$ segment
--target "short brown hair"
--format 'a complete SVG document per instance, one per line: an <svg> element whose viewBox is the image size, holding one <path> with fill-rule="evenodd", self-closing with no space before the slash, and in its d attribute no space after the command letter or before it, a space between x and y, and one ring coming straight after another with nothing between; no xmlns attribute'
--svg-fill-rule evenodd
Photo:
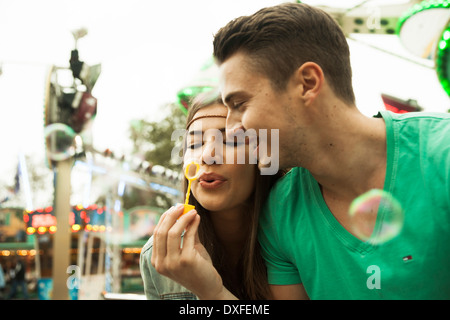
<svg viewBox="0 0 450 320"><path fill-rule="evenodd" d="M304 63L309 61L317 63L322 69L327 80L337 96L347 103L354 103L355 99L352 84L352 75L349 48L346 38L339 26L330 15L323 11L305 4L295 3L286 3L275 6L264 8L250 16L243 16L231 21L217 32L214 38L214 55L219 65L239 51L249 55L252 67L270 79L274 89L281 90L285 89L288 81L294 72Z"/></svg>

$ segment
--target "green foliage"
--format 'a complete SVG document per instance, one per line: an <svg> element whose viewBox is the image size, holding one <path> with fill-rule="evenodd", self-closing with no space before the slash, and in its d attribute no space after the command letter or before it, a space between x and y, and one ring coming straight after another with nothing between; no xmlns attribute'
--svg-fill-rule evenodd
<svg viewBox="0 0 450 320"><path fill-rule="evenodd" d="M135 120L130 123L130 138L133 144L133 155L146 161L153 166L159 165L175 171L181 171L180 164L174 164L171 160L171 154L176 142L172 140L172 133L176 130L185 128L186 120L186 116L176 104L167 104L168 114L162 121L148 121L143 119ZM156 192L150 194L141 190L133 189L125 193L123 197L124 204L124 208L130 208L137 205L144 205L166 209L173 205L173 200L164 194Z"/></svg>
<svg viewBox="0 0 450 320"><path fill-rule="evenodd" d="M150 122L142 119L133 121L130 126L130 138L133 143L133 151L134 153L144 157L144 159L153 165L160 165L173 170L180 170L179 165L173 164L171 160L171 152L175 145L175 141L171 141L172 133L176 130L185 128L186 117L179 107L174 104L170 104L166 106L169 108L169 115L159 122Z"/></svg>

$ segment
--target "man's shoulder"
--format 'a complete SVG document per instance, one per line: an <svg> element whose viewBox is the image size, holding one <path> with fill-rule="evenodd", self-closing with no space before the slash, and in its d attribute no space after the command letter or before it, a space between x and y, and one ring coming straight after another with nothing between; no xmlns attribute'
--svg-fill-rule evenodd
<svg viewBox="0 0 450 320"><path fill-rule="evenodd" d="M418 149L420 144L422 145L421 149L426 150L428 156L444 157L446 160L449 155L450 149L450 114L425 112L416 112L414 113L408 113L395 116L394 121L397 122L400 127L400 137L402 145L417 145Z"/></svg>
<svg viewBox="0 0 450 320"><path fill-rule="evenodd" d="M422 129L429 128L431 132L435 131L436 126L443 128L450 128L450 113L424 112L411 112L409 113L399 114L393 113L389 113L388 117L386 113L382 114L384 119L391 118L393 122L405 127L420 128Z"/></svg>

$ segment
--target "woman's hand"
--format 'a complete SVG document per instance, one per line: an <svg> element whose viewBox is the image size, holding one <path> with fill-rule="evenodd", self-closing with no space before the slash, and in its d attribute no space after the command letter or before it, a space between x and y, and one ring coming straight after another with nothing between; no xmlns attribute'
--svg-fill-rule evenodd
<svg viewBox="0 0 450 320"><path fill-rule="evenodd" d="M228 299L235 298L230 292L223 287L222 279L213 265L210 256L204 247L200 242L198 236L198 228L200 221L200 217L194 209L180 217L183 211L183 205L179 205L170 209L163 214L154 230L153 239L153 249L151 261L157 272L172 279L194 293L201 299ZM185 233L182 240L182 234L184 230Z"/></svg>

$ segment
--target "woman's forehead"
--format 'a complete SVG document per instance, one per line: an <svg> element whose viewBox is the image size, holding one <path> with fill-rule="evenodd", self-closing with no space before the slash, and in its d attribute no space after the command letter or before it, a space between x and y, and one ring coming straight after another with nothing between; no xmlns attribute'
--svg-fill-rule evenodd
<svg viewBox="0 0 450 320"><path fill-rule="evenodd" d="M203 134L210 129L216 129L222 131L224 131L226 126L226 118L224 117L217 117L213 116L215 117L209 117L201 118L193 122L190 126L188 130L188 131L190 135L195 134Z"/></svg>
<svg viewBox="0 0 450 320"><path fill-rule="evenodd" d="M211 128L224 128L226 123L227 109L224 105L217 104L215 105L209 106L201 109L195 114L188 129L190 131L194 129L202 128L207 129L206 127Z"/></svg>

